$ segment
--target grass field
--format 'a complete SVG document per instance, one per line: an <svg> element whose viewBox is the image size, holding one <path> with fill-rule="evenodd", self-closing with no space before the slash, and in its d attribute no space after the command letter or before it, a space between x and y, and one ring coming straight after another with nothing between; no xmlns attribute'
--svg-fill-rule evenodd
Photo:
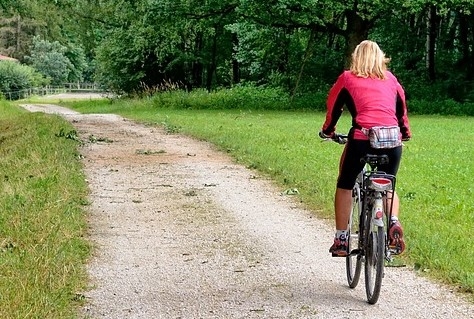
<svg viewBox="0 0 474 319"><path fill-rule="evenodd" d="M0 252L0 318L73 318L77 312L75 308L81 301L80 291L88 284L84 266L90 250L88 242L83 238L86 226L83 210L87 194L87 186L79 164L76 141L64 138L59 132L72 130L70 124L58 117L25 112L4 102L0 101Z"/></svg>
<svg viewBox="0 0 474 319"><path fill-rule="evenodd" d="M472 178L474 171L472 160L474 156L474 121L473 117L411 116L410 120L414 138L405 144L403 157L398 176L397 189L401 198L401 217L406 233L407 248L406 259L423 273L451 284L470 294L474 291L474 250L470 241L474 219L474 202ZM154 125L162 125L171 133L181 133L210 141L226 152L230 153L237 161L271 176L284 190L296 188L302 201L323 218L333 218L332 201L339 158L343 148L335 143L321 142L317 135L326 114L319 112L293 112L234 110L191 110L159 108L149 101L122 101L113 103L109 101L88 102L75 102L68 105L82 112L106 112L115 113ZM340 120L338 131L347 131L350 126L350 118L346 115Z"/></svg>

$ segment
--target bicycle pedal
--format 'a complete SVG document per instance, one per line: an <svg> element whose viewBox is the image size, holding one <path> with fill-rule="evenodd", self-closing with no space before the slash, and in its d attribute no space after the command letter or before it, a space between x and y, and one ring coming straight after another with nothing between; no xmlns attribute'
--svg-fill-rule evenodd
<svg viewBox="0 0 474 319"><path fill-rule="evenodd" d="M360 255L362 251L361 249L353 249L349 254L349 256L358 255Z"/></svg>
<svg viewBox="0 0 474 319"><path fill-rule="evenodd" d="M350 255L346 252L345 254L341 253L340 254L334 253L332 253L332 257L347 257Z"/></svg>
<svg viewBox="0 0 474 319"><path fill-rule="evenodd" d="M391 255L397 255L401 254L401 247L395 246L397 247L389 247L389 251Z"/></svg>

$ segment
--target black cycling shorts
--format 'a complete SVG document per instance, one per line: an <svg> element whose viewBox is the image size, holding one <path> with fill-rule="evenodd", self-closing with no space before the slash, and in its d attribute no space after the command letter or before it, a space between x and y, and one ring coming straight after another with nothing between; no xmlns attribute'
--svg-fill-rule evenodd
<svg viewBox="0 0 474 319"><path fill-rule="evenodd" d="M397 175L402 153L402 146L390 149L374 149L370 146L370 142L367 140L358 140L350 139L345 146L344 151L341 157L339 176L337 182L337 187L343 189L349 190L353 188L358 175L365 165L359 160L367 154L381 155L386 154L389 158L389 163L378 166L378 170L388 174Z"/></svg>

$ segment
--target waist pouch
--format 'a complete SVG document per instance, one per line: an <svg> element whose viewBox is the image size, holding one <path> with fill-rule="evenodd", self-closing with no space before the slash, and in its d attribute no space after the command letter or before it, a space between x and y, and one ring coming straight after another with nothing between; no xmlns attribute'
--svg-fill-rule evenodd
<svg viewBox="0 0 474 319"><path fill-rule="evenodd" d="M370 143L371 147L377 149L395 148L403 144L400 137L400 130L398 126L380 127L373 127L369 129L362 129L362 132L368 136Z"/></svg>

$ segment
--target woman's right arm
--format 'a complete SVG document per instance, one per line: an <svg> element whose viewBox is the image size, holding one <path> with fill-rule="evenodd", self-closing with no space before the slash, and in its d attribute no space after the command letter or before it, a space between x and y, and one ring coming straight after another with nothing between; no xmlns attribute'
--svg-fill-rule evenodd
<svg viewBox="0 0 474 319"><path fill-rule="evenodd" d="M344 86L344 73L339 76L337 80L332 87L329 92L326 105L327 107L326 118L322 128L322 131L325 135L330 136L334 133L336 129L336 125L343 111L343 107L348 96L349 96L349 92L347 90Z"/></svg>

